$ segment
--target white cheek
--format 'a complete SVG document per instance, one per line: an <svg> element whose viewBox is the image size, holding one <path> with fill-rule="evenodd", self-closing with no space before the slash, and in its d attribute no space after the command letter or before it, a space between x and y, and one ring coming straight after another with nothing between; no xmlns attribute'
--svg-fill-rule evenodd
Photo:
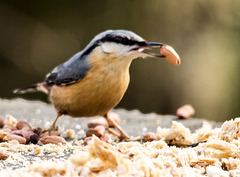
<svg viewBox="0 0 240 177"><path fill-rule="evenodd" d="M113 52L114 50L113 46L111 45L109 44L111 43L106 43L102 44L102 49L104 53L108 53L108 54Z"/></svg>
<svg viewBox="0 0 240 177"><path fill-rule="evenodd" d="M102 44L102 49L104 53L113 54L118 56L122 56L130 54L129 53L130 48L131 47L127 46L121 44L109 43L106 43Z"/></svg>

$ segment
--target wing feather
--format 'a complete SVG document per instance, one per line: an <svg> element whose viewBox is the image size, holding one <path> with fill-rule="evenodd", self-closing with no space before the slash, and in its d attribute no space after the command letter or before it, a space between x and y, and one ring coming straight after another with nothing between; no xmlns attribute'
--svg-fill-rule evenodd
<svg viewBox="0 0 240 177"><path fill-rule="evenodd" d="M75 55L66 62L56 67L53 71L48 74L47 75L45 81L49 86L55 85L62 86L70 85L84 78L86 75L90 67L87 61L87 58L85 57L81 57L81 52Z"/></svg>

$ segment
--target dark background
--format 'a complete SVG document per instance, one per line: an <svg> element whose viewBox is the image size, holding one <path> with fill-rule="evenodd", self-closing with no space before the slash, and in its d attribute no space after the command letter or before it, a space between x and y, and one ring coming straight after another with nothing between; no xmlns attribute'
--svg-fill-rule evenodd
<svg viewBox="0 0 240 177"><path fill-rule="evenodd" d="M95 35L108 29L125 29L133 31L149 41L162 42L173 46L182 58L182 66L176 67L163 60L154 58L150 59L139 59L134 61L130 69L131 78L130 87L118 107L129 109L138 109L143 112L156 112L160 114L174 114L177 108L189 102L196 108L196 116L213 120L221 121L240 116L240 85L239 81L240 69L240 0L217 0L207 1L201 0L189 1L149 0L145 1L141 0L122 1L114 0L99 1L89 0L68 1L58 0L45 1L23 0L19 1L7 0L0 0L0 7L0 98L6 98L21 97L11 93L14 88L27 86L43 80L46 74L59 64L65 61L75 53L83 49ZM47 101L46 95L40 93L21 95L26 99L38 99Z"/></svg>

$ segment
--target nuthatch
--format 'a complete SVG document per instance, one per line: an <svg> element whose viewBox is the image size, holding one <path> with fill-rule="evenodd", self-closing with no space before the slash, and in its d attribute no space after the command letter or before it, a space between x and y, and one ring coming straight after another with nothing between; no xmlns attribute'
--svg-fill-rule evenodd
<svg viewBox="0 0 240 177"><path fill-rule="evenodd" d="M108 30L99 34L80 52L76 54L64 63L58 66L51 72L47 75L45 81L42 82L29 87L17 89L13 93L22 93L36 91L42 91L48 95L57 112L57 116L49 130L54 130L58 118L62 115L68 115L74 117L80 117L103 116L117 128L123 138L129 137L114 120L106 114L119 103L127 89L129 84L129 68L133 59L140 57L164 57L166 56L146 52L145 49L150 49L154 47L158 47L165 46L165 44L153 42L146 42L143 38L132 32L124 30Z"/></svg>

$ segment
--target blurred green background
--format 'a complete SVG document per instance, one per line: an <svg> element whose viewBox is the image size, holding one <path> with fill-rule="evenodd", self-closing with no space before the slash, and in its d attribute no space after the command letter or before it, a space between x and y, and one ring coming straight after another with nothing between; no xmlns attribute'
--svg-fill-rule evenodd
<svg viewBox="0 0 240 177"><path fill-rule="evenodd" d="M240 70L240 0L197 0L193 1L185 0L178 1L160 0L108 0L104 1L84 0L73 1L53 0L49 1L23 0L19 1L7 0L0 0L0 6L0 87L0 97L5 98L23 97L29 99L39 99L47 101L46 95L39 93L35 94L17 95L12 94L12 89L30 85L44 79L45 75L57 65L65 61L75 53L83 49L96 34L108 29L125 29L133 31L149 41L162 42L173 46L182 58L182 66L176 67L160 59L140 59L133 62L130 69L131 79L130 86L118 108L137 109L145 113L154 112L161 114L174 114L177 108L189 102L196 108L196 117L206 118L212 120L221 121L240 116L240 84L239 80Z"/></svg>

